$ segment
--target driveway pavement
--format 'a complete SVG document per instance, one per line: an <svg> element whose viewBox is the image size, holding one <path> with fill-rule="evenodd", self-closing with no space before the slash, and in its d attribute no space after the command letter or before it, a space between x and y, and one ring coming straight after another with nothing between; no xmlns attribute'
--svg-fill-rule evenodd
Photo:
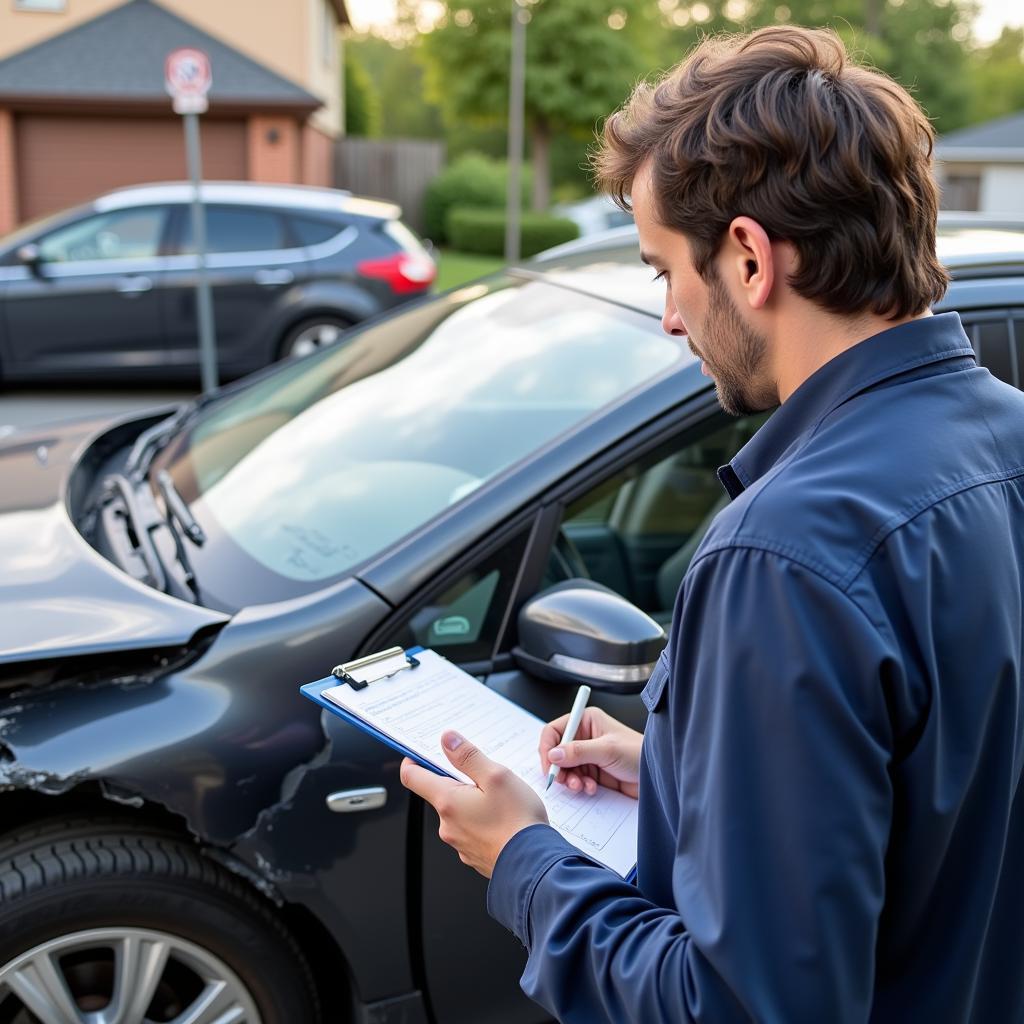
<svg viewBox="0 0 1024 1024"><path fill-rule="evenodd" d="M62 387L42 389L0 389L0 439L22 429L104 413L114 416L178 402L191 397L193 393L187 389L147 389L138 387L115 389Z"/></svg>

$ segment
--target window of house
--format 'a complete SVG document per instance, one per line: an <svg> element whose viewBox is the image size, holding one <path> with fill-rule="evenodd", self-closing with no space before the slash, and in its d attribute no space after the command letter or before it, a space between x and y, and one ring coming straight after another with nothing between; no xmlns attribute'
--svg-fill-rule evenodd
<svg viewBox="0 0 1024 1024"><path fill-rule="evenodd" d="M14 10L35 11L60 12L65 10L66 4L66 0L14 0Z"/></svg>
<svg viewBox="0 0 1024 1024"><path fill-rule="evenodd" d="M980 189L981 179L979 174L947 174L941 182L941 198L940 205L943 210L976 211L980 210Z"/></svg>
<svg viewBox="0 0 1024 1024"><path fill-rule="evenodd" d="M333 16L327 0L322 0L320 5L321 17L321 56L324 66L328 68L333 67L335 46L335 29Z"/></svg>

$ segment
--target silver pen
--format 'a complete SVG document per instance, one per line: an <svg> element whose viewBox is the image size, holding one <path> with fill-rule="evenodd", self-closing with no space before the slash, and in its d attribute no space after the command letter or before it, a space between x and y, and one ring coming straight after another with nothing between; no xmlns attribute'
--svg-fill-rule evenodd
<svg viewBox="0 0 1024 1024"><path fill-rule="evenodd" d="M578 691L572 707L566 729L558 745L560 746L572 742L578 729L591 692L590 686L581 685ZM558 764L551 764L545 789L547 791L558 775L559 769Z"/></svg>

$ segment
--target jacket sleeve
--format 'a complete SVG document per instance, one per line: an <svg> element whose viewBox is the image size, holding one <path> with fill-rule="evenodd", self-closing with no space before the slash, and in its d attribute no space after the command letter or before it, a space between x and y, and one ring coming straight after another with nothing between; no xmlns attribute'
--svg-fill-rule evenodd
<svg viewBox="0 0 1024 1024"><path fill-rule="evenodd" d="M675 779L678 803L642 790L641 847L647 822L659 814L674 814L675 861L656 870L670 872L674 907L656 906L612 872L590 861L545 825L523 830L506 845L495 867L488 895L489 912L517 935L530 953L521 987L565 1024L642 1024L740 1021L851 1024L868 1019L873 992L876 936L884 893L884 862L893 802L888 770L892 741L885 694L893 664L889 645L858 605L822 575L783 556L755 548L730 548L704 556L687 574L672 627L670 673L664 696L647 723L644 758L657 760L656 774Z"/></svg>

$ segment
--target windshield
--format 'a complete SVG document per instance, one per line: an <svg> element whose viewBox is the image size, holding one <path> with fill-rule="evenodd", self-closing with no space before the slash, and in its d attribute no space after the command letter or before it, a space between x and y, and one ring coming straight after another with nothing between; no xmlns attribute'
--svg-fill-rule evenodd
<svg viewBox="0 0 1024 1024"><path fill-rule="evenodd" d="M212 587L227 604L243 605L309 591L379 553L525 456L690 355L679 340L662 334L656 321L539 281L503 280L462 289L366 328L349 343L284 368L207 410L157 460L156 467L167 469L211 541L196 553L196 571L206 590ZM235 601L222 589L237 585L244 590ZM217 559L216 573L202 571L209 559ZM251 563L239 574L238 558Z"/></svg>

